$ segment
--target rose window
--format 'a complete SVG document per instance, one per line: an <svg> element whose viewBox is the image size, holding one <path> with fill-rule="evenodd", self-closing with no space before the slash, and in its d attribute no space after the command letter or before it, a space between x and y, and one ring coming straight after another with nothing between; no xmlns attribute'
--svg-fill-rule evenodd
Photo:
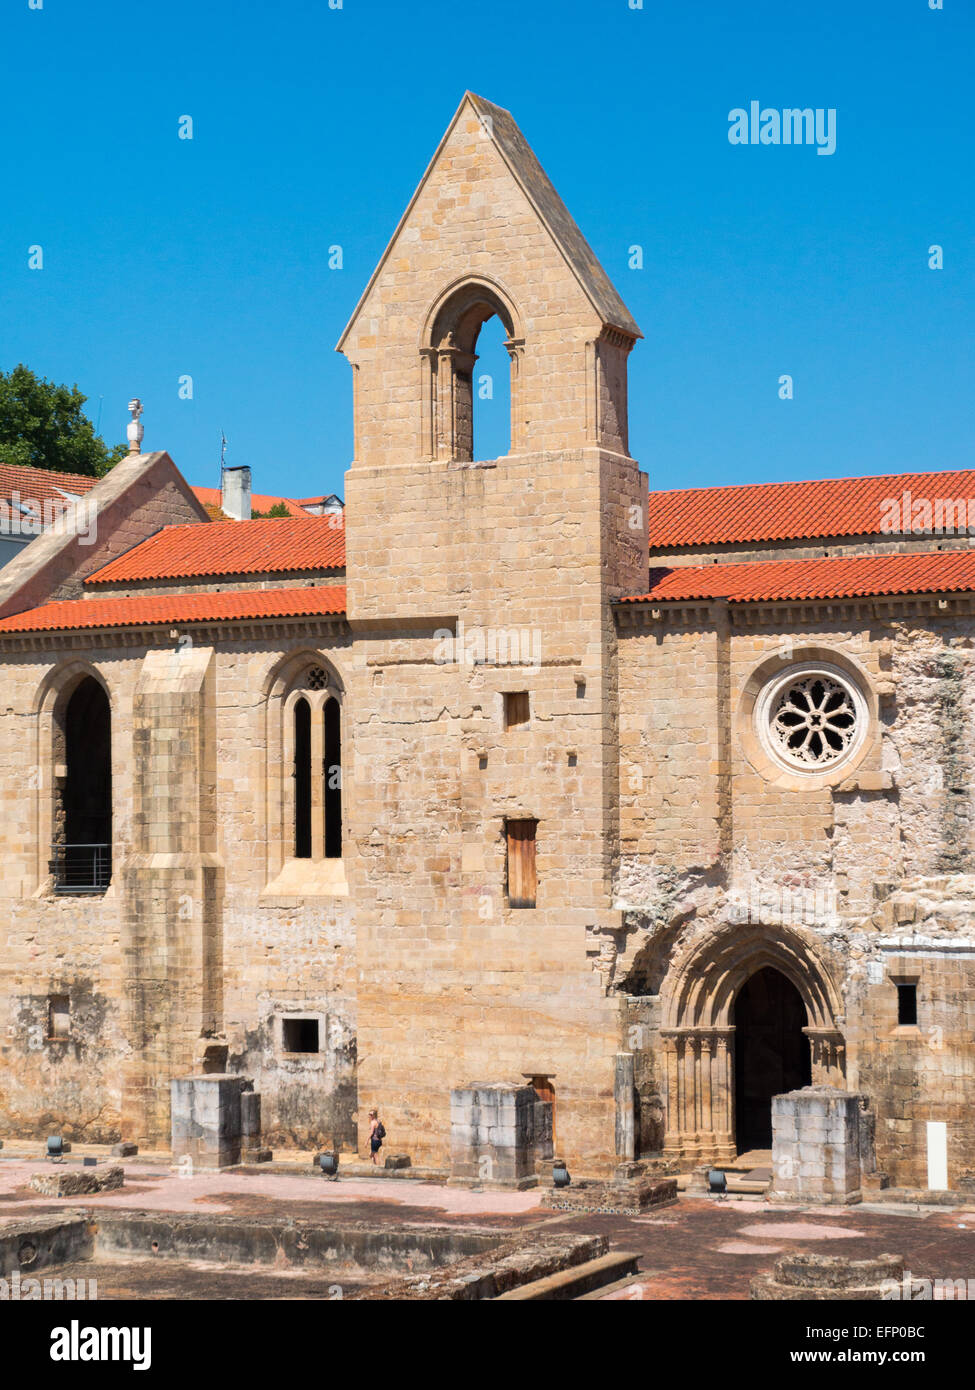
<svg viewBox="0 0 975 1390"><path fill-rule="evenodd" d="M814 773L828 770L850 757L862 743L867 727L866 705L861 691L837 669L803 667L786 672L766 687L756 709L759 735L767 750L781 763L794 770Z"/></svg>
<svg viewBox="0 0 975 1390"><path fill-rule="evenodd" d="M793 683L780 694L771 711L771 730L785 756L804 765L824 765L840 759L848 750L856 731L857 716L850 693L844 686L824 675L814 675Z"/></svg>

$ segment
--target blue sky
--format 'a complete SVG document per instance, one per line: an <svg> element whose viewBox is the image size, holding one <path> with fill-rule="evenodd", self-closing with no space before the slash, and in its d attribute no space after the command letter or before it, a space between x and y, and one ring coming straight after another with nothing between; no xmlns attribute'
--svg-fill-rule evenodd
<svg viewBox="0 0 975 1390"><path fill-rule="evenodd" d="M949 0L936 12L923 0L818 0L814 6L755 0L647 0L635 11L628 0L499 0L468 6L441 0L280 0L141 0L137 6L117 0L7 0L0 18L0 70L6 134L0 242L0 370L24 361L42 375L81 386L108 442L123 439L128 397L142 396L147 448L167 448L192 483L218 483L220 430L229 436L228 462L251 465L255 490L300 495L342 490L351 451L351 371L333 347L466 87L511 110L645 334L630 358L631 449L658 488L974 465L975 195L971 74L975 26L970 0ZM728 112L755 99L764 107L835 107L837 149L730 145ZM490 457L505 404L480 401L478 454ZM944 270L928 268L929 245L944 246ZM192 115L194 140L177 139L179 117ZM343 246L343 269L328 269L328 246ZM29 246L43 246L44 269L28 269ZM193 400L178 399L179 377L193 376ZM794 400L779 399L781 375L793 376ZM643 270L628 267L632 245L643 247Z"/></svg>

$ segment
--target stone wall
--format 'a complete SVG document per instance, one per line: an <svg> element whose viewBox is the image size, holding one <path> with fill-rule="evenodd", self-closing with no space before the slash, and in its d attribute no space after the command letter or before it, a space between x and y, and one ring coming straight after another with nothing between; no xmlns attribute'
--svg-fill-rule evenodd
<svg viewBox="0 0 975 1390"><path fill-rule="evenodd" d="M972 1170L975 1147L965 1105L975 1065L970 1046L975 979L970 886L973 717L972 615L940 609L934 599L917 604L913 619L891 604L841 610L800 622L800 611L736 612L730 626L721 606L668 611L644 624L621 615L621 862L617 896L627 923L625 946L612 969L616 989L655 1000L663 1015L673 1005L679 962L692 954L703 973L740 936L743 970L750 952L763 965L774 941L792 940L797 974L817 975L832 998L836 1036L811 1039L833 1082L866 1092L877 1115L877 1165L898 1185L925 1186L927 1119L948 1121L950 1175ZM847 665L874 698L869 741L858 764L832 785L813 785L757 766L745 694L756 672L783 669L811 654ZM897 1026L897 980L917 981L918 1026Z"/></svg>
<svg viewBox="0 0 975 1390"><path fill-rule="evenodd" d="M355 1142L355 939L349 898L269 894L265 685L289 652L310 650L307 636L290 640L284 630L268 644L243 639L181 653L159 633L151 651L111 642L90 647L85 665L101 675L111 696L113 725L114 879L105 895L56 896L45 871L49 851L38 835L42 808L52 800L51 769L35 710L41 690L77 665L70 651L7 652L1 659L7 713L0 713L2 781L6 796L5 948L0 964L0 1133L43 1136L54 1129L96 1143L125 1138L168 1144L168 1095L170 1078L202 1065L209 1051L224 1049L229 1069L251 1076L262 1094L265 1138L284 1146ZM319 1054L285 1052L280 1019L294 1014L321 1019ZM71 1031L66 1041L47 1037L49 996L68 995ZM325 633L317 651L327 660L336 638Z"/></svg>

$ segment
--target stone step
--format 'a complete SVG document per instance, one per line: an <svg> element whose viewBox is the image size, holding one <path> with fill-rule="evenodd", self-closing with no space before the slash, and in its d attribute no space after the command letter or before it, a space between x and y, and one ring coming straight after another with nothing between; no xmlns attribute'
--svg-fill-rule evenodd
<svg viewBox="0 0 975 1390"><path fill-rule="evenodd" d="M764 1194L770 1186L770 1179L752 1180L737 1176L730 1172L726 1172L728 1194L733 1194L745 1196L755 1196ZM677 1178L678 1190L689 1197L706 1197L712 1195L708 1192L691 1189L688 1186L690 1179L686 1174Z"/></svg>
<svg viewBox="0 0 975 1390"><path fill-rule="evenodd" d="M655 1274L660 1272L643 1270L636 1273L627 1275L612 1282L598 1287L585 1294L578 1295L575 1301L602 1301L617 1293L625 1293L628 1301L642 1301L644 1297L644 1281L648 1281Z"/></svg>
<svg viewBox="0 0 975 1390"><path fill-rule="evenodd" d="M640 1256L636 1253L623 1251L610 1253L508 1291L491 1301L564 1301L576 1299L592 1291L636 1273Z"/></svg>

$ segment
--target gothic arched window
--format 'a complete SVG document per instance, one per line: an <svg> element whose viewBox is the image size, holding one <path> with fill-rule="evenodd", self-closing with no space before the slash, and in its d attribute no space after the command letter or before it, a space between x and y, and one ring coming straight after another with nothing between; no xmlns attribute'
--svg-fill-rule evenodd
<svg viewBox="0 0 975 1390"><path fill-rule="evenodd" d="M342 858L342 803L341 716L339 698L330 686L329 675L322 666L310 666L293 683L287 704L290 708L293 796L293 856L298 859Z"/></svg>
<svg viewBox="0 0 975 1390"><path fill-rule="evenodd" d="M94 676L84 675L76 684L63 691L54 708L55 804L50 868L57 892L99 892L108 887L111 875L112 809L111 722L109 698L103 686Z"/></svg>

